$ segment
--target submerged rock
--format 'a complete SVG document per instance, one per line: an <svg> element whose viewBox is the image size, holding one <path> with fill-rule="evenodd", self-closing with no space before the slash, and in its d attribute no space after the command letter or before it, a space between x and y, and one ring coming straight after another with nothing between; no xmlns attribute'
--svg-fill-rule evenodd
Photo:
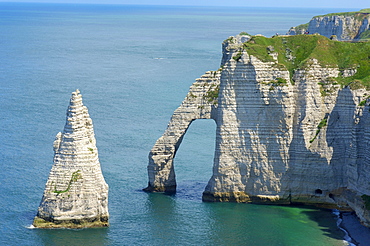
<svg viewBox="0 0 370 246"><path fill-rule="evenodd" d="M92 121L89 115L87 108L82 102L82 97L78 89L72 95L67 112L66 122L63 133L58 133L54 142L54 163L51 170L38 211L37 215L34 220L33 225L38 228L74 228L97 227L107 227L109 215L108 210L108 187L102 174L98 156Z"/></svg>

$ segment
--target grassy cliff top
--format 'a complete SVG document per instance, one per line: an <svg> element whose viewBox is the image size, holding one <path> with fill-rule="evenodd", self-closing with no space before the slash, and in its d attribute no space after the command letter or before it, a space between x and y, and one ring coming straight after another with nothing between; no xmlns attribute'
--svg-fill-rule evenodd
<svg viewBox="0 0 370 246"><path fill-rule="evenodd" d="M348 12L332 13L323 15L319 15L312 18L318 17L331 16L350 16L360 14L370 14L370 8L365 8L367 9L358 10L360 11Z"/></svg>
<svg viewBox="0 0 370 246"><path fill-rule="evenodd" d="M362 42L354 43L334 41L320 35L295 35L291 36L277 36L270 38L259 36L254 36L247 42L243 44L243 48L250 54L265 62L276 62L270 54L273 53L278 53L278 57L277 66L283 67L289 71L292 76L296 69L304 69L313 59L317 59L321 66L326 67L339 68L339 70L352 69L357 69L357 73L353 76L344 78L340 77L335 80L343 85L347 85L356 80L365 86L370 90L370 42Z"/></svg>

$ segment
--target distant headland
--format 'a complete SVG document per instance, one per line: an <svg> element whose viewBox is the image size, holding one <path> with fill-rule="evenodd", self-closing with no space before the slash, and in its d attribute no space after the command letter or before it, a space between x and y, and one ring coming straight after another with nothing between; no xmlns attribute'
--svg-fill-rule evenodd
<svg viewBox="0 0 370 246"><path fill-rule="evenodd" d="M370 19L370 8L366 8L356 12L349 12L335 13L313 17L309 23L303 24L296 27L292 27L288 32L289 35L306 34L313 34L317 33L324 36L341 41L366 41L370 40L370 31L369 27Z"/></svg>

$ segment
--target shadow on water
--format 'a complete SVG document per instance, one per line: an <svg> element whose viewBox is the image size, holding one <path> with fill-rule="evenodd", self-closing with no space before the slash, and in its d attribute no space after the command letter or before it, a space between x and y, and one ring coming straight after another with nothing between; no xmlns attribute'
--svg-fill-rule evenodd
<svg viewBox="0 0 370 246"><path fill-rule="evenodd" d="M42 241L43 245L64 246L66 245L73 246L87 245L92 246L99 246L110 245L110 243L107 236L110 228L87 228L85 229L33 229L37 231L37 234Z"/></svg>
<svg viewBox="0 0 370 246"><path fill-rule="evenodd" d="M337 219L335 214L333 214L331 210L312 208L312 207L307 210L302 211L301 213L305 214L309 219L317 223L318 226L325 236L335 239L339 240L343 240L345 236L345 233L337 226L335 221Z"/></svg>
<svg viewBox="0 0 370 246"><path fill-rule="evenodd" d="M196 201L202 201L202 195L205 188L207 184L207 182L192 180L183 180L180 182L178 182L178 187L175 196L178 199L182 199Z"/></svg>

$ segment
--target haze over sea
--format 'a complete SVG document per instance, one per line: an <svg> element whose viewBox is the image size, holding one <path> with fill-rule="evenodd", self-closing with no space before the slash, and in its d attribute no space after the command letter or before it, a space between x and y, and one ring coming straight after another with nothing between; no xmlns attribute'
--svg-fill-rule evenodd
<svg viewBox="0 0 370 246"><path fill-rule="evenodd" d="M147 186L147 157L151 148L164 131L173 112L181 103L192 83L208 70L217 70L220 66L222 41L243 31L271 36L277 33L285 33L292 26L308 22L312 16L334 12L352 11L352 9L328 9L187 7L115 5L33 4L0 3L0 161L1 165L0 222L0 245L262 245L322 246L345 245L343 232L336 226L335 216L329 211L307 208L227 203L203 203L200 198L212 171L216 123L210 120L196 120L187 133L175 159L178 188L177 195L149 194L140 191ZM64 129L65 115L71 92L79 88L93 121L103 174L110 187L109 195L110 227L106 229L60 230L29 229L36 213L53 160L53 142L56 134Z"/></svg>

